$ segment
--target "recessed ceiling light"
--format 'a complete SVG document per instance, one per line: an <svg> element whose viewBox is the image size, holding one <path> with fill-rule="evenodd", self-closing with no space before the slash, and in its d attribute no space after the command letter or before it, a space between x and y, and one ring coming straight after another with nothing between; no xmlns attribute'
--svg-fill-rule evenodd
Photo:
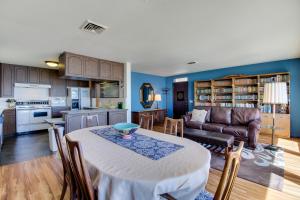
<svg viewBox="0 0 300 200"><path fill-rule="evenodd" d="M192 62L188 62L187 64L192 65L198 63L195 61L190 61Z"/></svg>
<svg viewBox="0 0 300 200"><path fill-rule="evenodd" d="M46 64L51 67L57 67L59 63L55 61L45 61Z"/></svg>

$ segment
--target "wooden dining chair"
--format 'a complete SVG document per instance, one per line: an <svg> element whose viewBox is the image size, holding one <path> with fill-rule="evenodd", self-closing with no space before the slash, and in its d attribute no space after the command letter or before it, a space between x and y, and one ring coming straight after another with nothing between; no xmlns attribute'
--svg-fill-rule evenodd
<svg viewBox="0 0 300 200"><path fill-rule="evenodd" d="M210 200L229 200L234 183L237 176L240 165L241 155L242 150L244 145L244 141L241 141L236 151L232 152L229 152L228 156L226 156L226 159L222 175L215 194L214 196L210 193L205 190L201 191L199 195L197 196L195 200L203 200L201 199ZM175 198L168 194L167 194L160 195L168 200L175 200Z"/></svg>
<svg viewBox="0 0 300 200"><path fill-rule="evenodd" d="M143 128L149 130L153 130L153 122L154 120L153 115L146 115L142 114L140 118L139 124L141 128Z"/></svg>
<svg viewBox="0 0 300 200"><path fill-rule="evenodd" d="M164 121L164 133L169 134L176 135L176 137L178 132L179 132L181 137L183 137L183 119L174 119L166 117ZM178 129L179 126L179 131Z"/></svg>
<svg viewBox="0 0 300 200"><path fill-rule="evenodd" d="M61 135L59 133L59 129L56 127L54 127L54 133L56 141L56 142L61 159L63 168L63 176L64 178L62 191L61 195L60 200L63 200L64 199L67 187L69 186L70 194L70 200L72 200L76 198L76 185L75 181L71 168L70 161L68 155L66 151L63 147L61 139Z"/></svg>
<svg viewBox="0 0 300 200"><path fill-rule="evenodd" d="M75 179L80 189L80 193L81 199L86 200L92 200L96 199L96 198L91 179L89 175L87 167L84 159L83 158L82 149L80 144L78 141L74 141L67 135L66 134L66 139L68 151L70 159L71 167L72 171L75 176Z"/></svg>
<svg viewBox="0 0 300 200"><path fill-rule="evenodd" d="M83 115L81 118L81 126L79 127L84 128L96 126L100 126L98 115Z"/></svg>

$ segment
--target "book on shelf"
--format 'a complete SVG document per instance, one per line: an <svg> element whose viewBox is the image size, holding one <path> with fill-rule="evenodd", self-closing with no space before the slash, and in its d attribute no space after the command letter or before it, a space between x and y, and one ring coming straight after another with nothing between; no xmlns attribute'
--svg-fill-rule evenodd
<svg viewBox="0 0 300 200"><path fill-rule="evenodd" d="M195 106L211 106L213 104L206 102L202 102L200 103L199 103Z"/></svg>
<svg viewBox="0 0 300 200"><path fill-rule="evenodd" d="M232 88L215 88L214 91L216 93L231 93L232 92Z"/></svg>
<svg viewBox="0 0 300 200"><path fill-rule="evenodd" d="M245 78L243 79L235 79L235 84L241 85L245 85L256 84L257 83L257 79L255 78L256 79L250 78Z"/></svg>
<svg viewBox="0 0 300 200"><path fill-rule="evenodd" d="M237 103L236 102L235 107L248 108L255 108L256 106L256 104L250 103Z"/></svg>
<svg viewBox="0 0 300 200"><path fill-rule="evenodd" d="M197 87L211 87L211 82L197 82L196 86L197 84Z"/></svg>
<svg viewBox="0 0 300 200"><path fill-rule="evenodd" d="M231 94L230 96L228 95L224 95L226 96L215 96L215 100L231 100L232 98Z"/></svg>
<svg viewBox="0 0 300 200"><path fill-rule="evenodd" d="M205 101L206 99L206 101L211 100L211 96L207 95L199 95L198 99L201 101Z"/></svg>
<svg viewBox="0 0 300 200"><path fill-rule="evenodd" d="M279 82L287 82L291 79L290 78L288 74L284 74L282 75L274 75L270 77L261 77L260 79L260 83L265 84L263 83Z"/></svg>
<svg viewBox="0 0 300 200"><path fill-rule="evenodd" d="M257 100L258 99L258 95L254 94L252 95L236 95L235 98L237 100Z"/></svg>
<svg viewBox="0 0 300 200"><path fill-rule="evenodd" d="M230 80L219 80L214 82L214 86L231 86L232 85L232 81Z"/></svg>
<svg viewBox="0 0 300 200"><path fill-rule="evenodd" d="M196 92L198 95L201 94L206 94L211 93L211 89L206 88L208 89L199 89L199 87L196 91Z"/></svg>
<svg viewBox="0 0 300 200"><path fill-rule="evenodd" d="M223 103L214 103L214 106L227 107L231 107L234 105L231 103L225 103L221 102Z"/></svg>
<svg viewBox="0 0 300 200"><path fill-rule="evenodd" d="M246 87L237 87L235 88L235 92L240 93L250 93L257 92L257 87L252 86L248 86Z"/></svg>

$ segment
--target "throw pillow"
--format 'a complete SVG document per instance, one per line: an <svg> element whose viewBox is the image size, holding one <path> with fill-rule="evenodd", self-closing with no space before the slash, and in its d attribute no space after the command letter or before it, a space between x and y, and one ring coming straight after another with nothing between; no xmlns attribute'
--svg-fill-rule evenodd
<svg viewBox="0 0 300 200"><path fill-rule="evenodd" d="M205 122L205 119L207 112L206 110L202 110L194 109L192 112L192 117L191 121L197 121L203 123Z"/></svg>

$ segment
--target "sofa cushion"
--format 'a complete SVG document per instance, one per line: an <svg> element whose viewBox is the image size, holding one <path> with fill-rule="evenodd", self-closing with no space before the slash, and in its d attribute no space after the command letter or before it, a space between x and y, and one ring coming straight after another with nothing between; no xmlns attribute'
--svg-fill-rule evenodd
<svg viewBox="0 0 300 200"><path fill-rule="evenodd" d="M208 111L204 110L193 109L192 114L192 115L191 121L195 121L198 122L196 121L203 123L205 122L205 120L207 112Z"/></svg>
<svg viewBox="0 0 300 200"><path fill-rule="evenodd" d="M194 108L196 109L203 110L203 109L207 111L206 117L205 120L206 123L210 123L211 121L211 107L205 106L195 106Z"/></svg>
<svg viewBox="0 0 300 200"><path fill-rule="evenodd" d="M233 108L232 111L232 125L247 125L252 121L256 120L260 120L260 113L259 109L253 108Z"/></svg>
<svg viewBox="0 0 300 200"><path fill-rule="evenodd" d="M222 133L223 128L227 126L223 124L209 123L204 123L206 124L202 124L202 129L207 131L218 132Z"/></svg>
<svg viewBox="0 0 300 200"><path fill-rule="evenodd" d="M201 131L203 123L196 121L187 121L186 123L185 121L185 125L187 128L200 129Z"/></svg>
<svg viewBox="0 0 300 200"><path fill-rule="evenodd" d="M227 124L227 125L231 124L231 108L217 107L212 107L211 112L211 121L212 123L223 124Z"/></svg>
<svg viewBox="0 0 300 200"><path fill-rule="evenodd" d="M245 126L228 126L224 128L223 129L223 133L232 135L237 138L241 138L239 139L243 140L248 137L248 128Z"/></svg>

